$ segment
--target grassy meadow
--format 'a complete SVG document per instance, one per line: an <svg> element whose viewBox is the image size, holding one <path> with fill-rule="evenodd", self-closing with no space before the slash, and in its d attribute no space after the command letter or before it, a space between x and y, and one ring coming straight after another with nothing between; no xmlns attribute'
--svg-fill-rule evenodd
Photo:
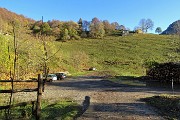
<svg viewBox="0 0 180 120"><path fill-rule="evenodd" d="M65 56L73 56L74 55L78 53L79 54L83 54L84 56L81 60L87 61L83 64L82 62L81 65L87 65L80 68L87 67L95 66L98 70L103 71L112 71L116 73L117 75L124 76L130 75L131 76L140 76L145 74L145 69L143 66L144 63L148 61L164 62L171 61L178 61L179 56L176 50L178 46L177 47L178 38L174 36L149 35L132 35L134 36L106 37L103 39L85 39L77 41L70 41L63 43L57 43L58 46L58 44L62 44L62 51ZM67 58L62 58L70 61L72 60Z"/></svg>
<svg viewBox="0 0 180 120"><path fill-rule="evenodd" d="M123 36L108 36L101 39L89 39L71 40L60 42L56 41L52 38L43 38L46 42L46 47L48 55L47 62L50 72L67 71L71 74L76 75L85 74L90 73L86 70L90 67L96 67L98 71L109 71L109 72L119 76L138 76L145 75L145 70L144 63L149 61L164 62L175 61L175 62L179 61L180 56L177 52L178 48L178 44L180 40L178 36L159 35L147 34L133 34L135 35ZM27 39L17 39L18 45L18 64L17 71L21 74L18 76L25 76L29 77L33 75L37 75L38 73L42 73L43 69L44 59L44 55L45 51L41 40L33 38ZM1 76L3 78L8 75L9 72L13 63L13 36L8 36L0 35L1 48L0 49L1 53L0 56ZM8 52L8 46L10 46L10 52ZM11 59L9 60L8 56L10 53Z"/></svg>

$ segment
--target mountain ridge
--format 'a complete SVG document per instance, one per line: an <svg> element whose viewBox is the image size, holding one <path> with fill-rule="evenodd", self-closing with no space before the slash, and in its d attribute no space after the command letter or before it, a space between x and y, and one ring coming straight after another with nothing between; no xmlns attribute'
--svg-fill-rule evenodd
<svg viewBox="0 0 180 120"><path fill-rule="evenodd" d="M162 32L162 34L169 35L175 35L180 34L180 20L178 20L169 25L167 29L166 30Z"/></svg>

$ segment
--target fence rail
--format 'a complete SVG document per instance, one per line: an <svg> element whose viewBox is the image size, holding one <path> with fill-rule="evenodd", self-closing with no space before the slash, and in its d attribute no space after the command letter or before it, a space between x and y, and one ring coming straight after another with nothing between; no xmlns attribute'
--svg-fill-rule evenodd
<svg viewBox="0 0 180 120"><path fill-rule="evenodd" d="M10 83L15 82L36 82L38 83L37 88L31 89L25 89L9 90L0 90L0 94L3 93L10 93L25 92L37 92L37 101L24 102L12 105L0 106L0 110L7 109L11 109L9 108L20 106L26 106L28 104L32 104L32 114L33 112L35 102L36 104L36 120L39 120L40 118L41 106L42 92L43 86L42 88L43 84L43 79L42 81L41 76L39 73L38 78L37 80L0 80L0 83L7 82L12 82Z"/></svg>
<svg viewBox="0 0 180 120"><path fill-rule="evenodd" d="M30 101L28 102L24 102L12 105L0 106L0 110L6 109L14 107L23 106L28 106L26 105L30 104L34 105L36 101Z"/></svg>
<svg viewBox="0 0 180 120"><path fill-rule="evenodd" d="M38 82L38 80L13 80L13 82ZM0 80L0 82L12 82L12 80Z"/></svg>
<svg viewBox="0 0 180 120"><path fill-rule="evenodd" d="M38 88L34 88L36 89L23 89L19 90L21 89L17 90L0 90L0 93L11 93L24 92L34 92L38 91Z"/></svg>

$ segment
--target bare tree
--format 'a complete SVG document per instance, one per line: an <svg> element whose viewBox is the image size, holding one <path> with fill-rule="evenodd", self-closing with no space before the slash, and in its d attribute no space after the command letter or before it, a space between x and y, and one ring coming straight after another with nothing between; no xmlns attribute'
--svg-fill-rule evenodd
<svg viewBox="0 0 180 120"><path fill-rule="evenodd" d="M147 32L149 29L152 30L154 26L154 22L150 19L141 19L139 23L139 26L144 33L148 33Z"/></svg>

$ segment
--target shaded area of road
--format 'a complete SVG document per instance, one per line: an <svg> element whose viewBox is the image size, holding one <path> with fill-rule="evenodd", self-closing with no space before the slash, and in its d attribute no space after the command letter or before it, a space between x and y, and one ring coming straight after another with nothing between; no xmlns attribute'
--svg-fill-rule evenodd
<svg viewBox="0 0 180 120"><path fill-rule="evenodd" d="M61 87L61 89L70 90L91 91L108 92L143 92L157 94L171 94L174 92L170 89L172 88L164 88L152 87L140 86L131 85L123 84L114 83L114 82L104 79L96 77L78 77L76 78L71 78L66 80L54 82L47 84L50 86L54 86ZM176 90L175 88L174 94L179 94L180 90L180 89Z"/></svg>

